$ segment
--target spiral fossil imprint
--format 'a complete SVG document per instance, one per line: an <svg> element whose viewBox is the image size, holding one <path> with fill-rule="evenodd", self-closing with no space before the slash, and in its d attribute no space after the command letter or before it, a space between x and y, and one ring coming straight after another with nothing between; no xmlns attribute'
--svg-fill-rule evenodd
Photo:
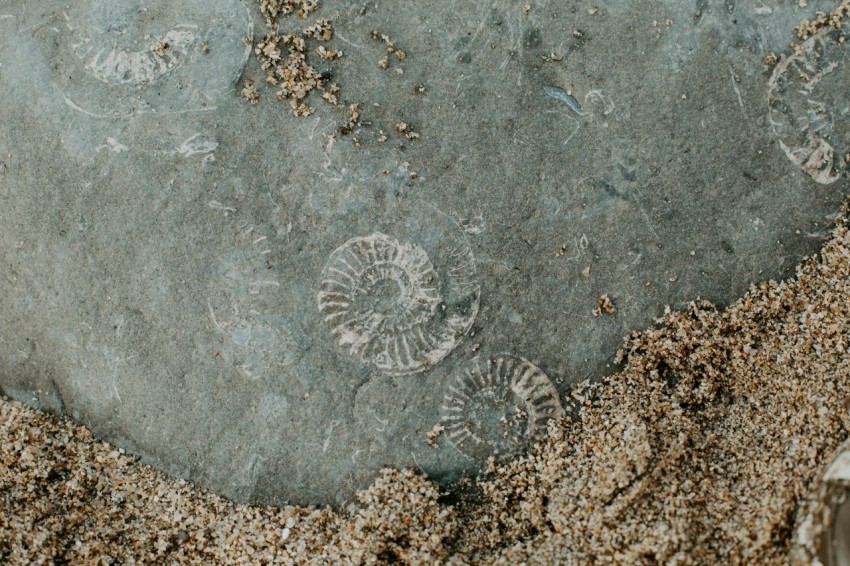
<svg viewBox="0 0 850 566"><path fill-rule="evenodd" d="M325 266L318 298L318 307L340 345L352 355L387 373L399 375L421 371L437 363L450 353L470 327L477 313L480 291L475 276L474 260L468 247L456 243L440 254L440 259L450 264L443 269L434 265L428 253L416 243L403 243L381 232L367 236L351 239L333 252Z"/></svg>
<svg viewBox="0 0 850 566"><path fill-rule="evenodd" d="M162 36L150 38L144 48L137 50L125 50L115 47L96 46L89 38L74 45L76 56L83 62L86 69L102 82L113 85L138 85L154 81L178 67L184 58L188 50L198 39L196 26L180 26L169 31Z"/></svg>
<svg viewBox="0 0 850 566"><path fill-rule="evenodd" d="M475 461L482 462L491 455L504 456L515 454L528 447L529 443L546 437L548 420L563 417L564 412L557 390L543 371L524 358L508 354L499 354L488 359L486 368L482 370L477 358L473 361L472 366L457 377L444 398L441 423L450 442L462 453Z"/></svg>
<svg viewBox="0 0 850 566"><path fill-rule="evenodd" d="M249 55L249 47L242 44L242 38L252 35L253 25L246 5L239 0L79 0L54 13L42 15L50 25L39 26L35 34L55 76L55 85L70 106L90 115L124 116L157 111L181 112L205 110L214 107L214 101L229 92L242 70ZM34 2L29 10L39 14Z"/></svg>

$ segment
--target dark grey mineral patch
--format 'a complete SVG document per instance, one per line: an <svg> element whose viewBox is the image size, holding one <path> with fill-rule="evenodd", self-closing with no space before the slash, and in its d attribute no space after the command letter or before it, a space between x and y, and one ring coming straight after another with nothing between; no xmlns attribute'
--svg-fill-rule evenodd
<svg viewBox="0 0 850 566"><path fill-rule="evenodd" d="M789 137L778 129L808 124L835 148L847 148L846 48L832 42L822 58L831 73L815 86L824 111L809 106L794 75L780 83L764 58L771 52L790 54L793 25L829 4L782 1L636 1L504 3L430 1L405 8L327 0L309 17L281 17L281 32L301 30L317 17L330 18L335 33L323 46L345 54L333 61L320 58L308 41L309 58L318 75L339 85L339 108L319 98L318 90L305 99L315 113L297 119L287 101L280 102L242 39L269 33L255 4L232 0L161 2L4 2L0 11L0 391L75 419L154 465L241 501L315 503L347 501L385 466L417 467L444 482L479 469L488 454L523 451L540 432L539 415L559 413L575 384L610 373L622 337L664 311L699 298L726 305L754 282L788 276L799 258L818 249L846 192L846 167L832 165L827 185L786 157ZM238 96L245 79L254 80L261 102L254 107ZM450 389L466 379L464 399ZM808 64L797 57L784 68Z"/></svg>

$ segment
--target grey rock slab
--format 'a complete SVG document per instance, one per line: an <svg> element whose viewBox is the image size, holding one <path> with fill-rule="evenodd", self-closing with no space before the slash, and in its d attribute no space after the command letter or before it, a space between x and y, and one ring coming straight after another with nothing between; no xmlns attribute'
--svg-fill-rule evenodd
<svg viewBox="0 0 850 566"><path fill-rule="evenodd" d="M340 86L340 99L360 103L361 123L344 136L345 111L310 95L315 114L298 119L276 98L242 38L267 34L255 4L233 0L162 2L4 2L0 10L0 391L32 404L73 418L153 465L238 500L268 503L344 503L386 466L419 468L443 482L477 471L488 457L520 453L543 434L547 419L569 410L573 385L609 374L621 338L663 312L698 298L726 305L754 282L790 276L798 259L817 250L846 192L847 46L838 42L847 29L818 35L797 55L770 69L763 60L770 52L789 54L793 26L828 3L705 1L535 2L458 3L441 0L406 7L325 0L314 16L332 18L336 34L327 46L345 51L338 61L309 60ZM375 29L408 55L380 68L387 46L370 37ZM258 84L261 103L254 107L238 96L245 77ZM307 20L282 18L281 29L297 32ZM820 72L817 83L800 83L800 68ZM593 316L603 294L617 310Z"/></svg>

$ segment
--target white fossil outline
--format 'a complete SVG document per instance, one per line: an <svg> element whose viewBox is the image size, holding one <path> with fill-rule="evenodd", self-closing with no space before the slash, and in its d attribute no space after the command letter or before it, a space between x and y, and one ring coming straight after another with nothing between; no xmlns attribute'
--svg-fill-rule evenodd
<svg viewBox="0 0 850 566"><path fill-rule="evenodd" d="M290 373L303 357L307 343L294 316L270 303L269 296L277 293L281 284L274 272L266 269L267 257L274 252L270 237L262 234L267 228L249 223L230 224L237 228L234 246L218 256L218 265L211 268L210 286L206 299L209 320L216 331L226 338L224 342L216 341L217 355L233 366L242 377L252 380L271 380ZM210 209L222 212L226 218L237 209L212 201L207 205Z"/></svg>
<svg viewBox="0 0 850 566"><path fill-rule="evenodd" d="M214 112L218 109L217 100L230 94L251 56L252 47L244 44L244 38L254 36L254 22L250 8L243 0L181 0L170 2L165 10L158 9L164 0L149 0L133 8L129 2L106 0L85 0L65 7L67 11L49 15L57 21L56 31L62 30L57 41L49 40L41 44L48 59L61 61L52 71L58 71L51 84L61 103L80 114L96 118L124 119L150 113L177 114ZM128 9L116 17L104 8ZM92 88L93 81L110 88ZM135 13L151 21L137 20ZM65 71L68 64L75 72Z"/></svg>
<svg viewBox="0 0 850 566"><path fill-rule="evenodd" d="M89 38L72 46L77 57L94 77L107 85L130 85L135 86L153 82L177 68L185 57L191 47L198 39L197 26L184 24L175 27L160 38L155 37L151 38L147 49L134 51L115 48L110 49L103 47L98 49Z"/></svg>
<svg viewBox="0 0 850 566"><path fill-rule="evenodd" d="M827 46L847 50L846 46L829 37L835 30L831 27L818 31L802 43L799 50L778 62L768 84L768 116L770 125L787 157L819 184L831 184L840 178L840 174L836 171L835 150L828 140L834 126L834 115L827 106L815 96L817 84L842 66L827 55ZM786 111L788 92L800 95L805 99L806 107L805 117L792 115ZM792 141L787 138L789 134L798 138ZM791 124L784 116L791 115ZM796 124L794 118L801 124Z"/></svg>
<svg viewBox="0 0 850 566"><path fill-rule="evenodd" d="M482 400L489 404L504 403L510 395L519 403L515 408L515 414L524 421L524 428L520 431L528 443L546 437L549 420L562 418L565 413L557 390L545 373L525 358L511 354L503 353L488 358L486 371L482 371L478 357L474 358L470 367L459 373L445 395L440 422L450 443L460 452L472 460L481 461L492 455L507 456L512 454L499 452L501 448L488 439L469 410L473 402ZM505 428L514 426L505 420Z"/></svg>
<svg viewBox="0 0 850 566"><path fill-rule="evenodd" d="M442 360L456 347L460 339L469 329L477 314L480 289L477 283L471 250L461 245L449 248L446 253L449 264L443 282L425 250L415 243L403 243L381 232L376 232L368 236L350 239L331 253L324 267L317 303L324 320L342 348L346 348L351 355L389 374L398 375L420 372ZM454 299L466 299L470 302L468 312L459 312L447 306L444 289L448 289ZM386 286L390 287L391 298L386 295Z"/></svg>

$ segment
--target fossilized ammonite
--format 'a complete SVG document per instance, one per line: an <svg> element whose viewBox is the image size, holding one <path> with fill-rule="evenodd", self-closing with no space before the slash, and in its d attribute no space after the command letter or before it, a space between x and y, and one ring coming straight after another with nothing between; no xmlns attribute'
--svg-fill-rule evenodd
<svg viewBox="0 0 850 566"><path fill-rule="evenodd" d="M215 99L231 90L249 55L249 48L242 44L242 38L252 35L253 25L246 7L240 0L179 0L174 2L129 0L84 0L70 4L61 12L30 15L38 29L36 35L55 74L53 86L61 92L70 108L92 116L111 115L118 116L161 111L176 112L203 111L215 106Z"/></svg>
<svg viewBox="0 0 850 566"><path fill-rule="evenodd" d="M481 463L490 456L503 457L518 453L527 448L531 442L545 438L548 420L562 417L564 412L557 390L543 371L524 358L508 354L501 354L488 358L486 368L482 368L477 357L469 368L461 373L449 387L444 399L441 423L450 442L463 454Z"/></svg>
<svg viewBox="0 0 850 566"><path fill-rule="evenodd" d="M194 26L178 26L158 38L150 38L137 50L123 50L116 46L95 45L90 38L73 45L76 55L93 76L104 83L112 85L139 85L154 81L179 66L191 46L198 41L197 32Z"/></svg>
<svg viewBox="0 0 850 566"><path fill-rule="evenodd" d="M847 160L850 144L846 134L850 129L850 103L847 94L847 86L850 82L850 68L847 64L850 48L844 40L848 25L845 21L838 30L830 27L819 30L800 45L797 51L777 64L769 84L769 117L771 126L779 138L781 146L787 157L820 184L832 184L847 167Z"/></svg>
<svg viewBox="0 0 850 566"><path fill-rule="evenodd" d="M405 243L379 232L368 236L351 239L334 251L325 266L318 298L318 306L338 343L352 355L390 374L403 374L421 371L438 362L451 352L470 327L478 310L479 287L475 281L474 259L468 247L460 246L447 250L444 258L448 263L441 274L425 250L416 243Z"/></svg>

